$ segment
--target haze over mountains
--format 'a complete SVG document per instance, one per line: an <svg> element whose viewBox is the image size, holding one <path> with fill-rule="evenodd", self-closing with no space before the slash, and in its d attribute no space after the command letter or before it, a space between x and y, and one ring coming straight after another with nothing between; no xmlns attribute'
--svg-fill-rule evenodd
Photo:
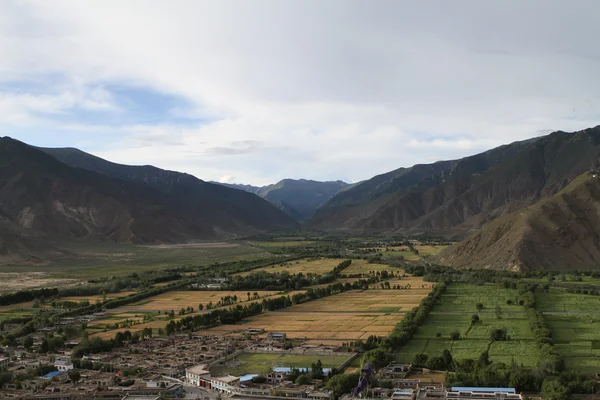
<svg viewBox="0 0 600 400"><path fill-rule="evenodd" d="M352 185L339 181L325 182L285 179L276 184L260 187L205 182L188 174L164 170L151 166L131 166L116 164L72 148L36 148L9 138L0 139L0 257L12 261L31 258L50 258L64 254L64 250L48 244L46 238L134 243L170 243L217 239L300 227L313 230L355 232L389 232L411 235L445 236L467 240L445 250L435 261L459 267L514 269L559 268L592 268L600 265L600 186L589 172L600 158L600 126L573 133L557 132L541 137L506 145L466 158L398 169Z"/></svg>
<svg viewBox="0 0 600 400"><path fill-rule="evenodd" d="M250 192L268 200L297 221L307 221L317 209L328 201L343 189L350 185L342 181L332 181L322 182L318 181L301 179L297 180L291 179L284 179L277 183L260 187L249 185L219 183L226 186Z"/></svg>

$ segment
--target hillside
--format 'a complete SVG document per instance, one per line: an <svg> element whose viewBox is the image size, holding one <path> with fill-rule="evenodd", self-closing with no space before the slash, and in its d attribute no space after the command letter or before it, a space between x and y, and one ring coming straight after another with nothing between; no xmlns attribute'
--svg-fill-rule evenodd
<svg viewBox="0 0 600 400"><path fill-rule="evenodd" d="M3 244L3 253L20 252L31 247L25 243L28 236L72 239L99 240L132 243L169 243L200 239L208 239L261 230L292 227L296 224L281 211L256 196L243 192L205 183L189 175L147 167L120 166L94 157L91 161L106 174L110 173L115 177L70 166L35 148L9 138L0 138L0 213L3 234L13 238ZM68 154L75 154L81 159L87 158L72 149Z"/></svg>
<svg viewBox="0 0 600 400"><path fill-rule="evenodd" d="M328 181L324 182L318 181L301 179L297 180L291 179L285 179L275 184L259 187L249 185L229 184L221 184L226 186L243 190L254 193L275 205L297 221L304 221L310 218L315 211L342 190L349 186L347 183L340 181Z"/></svg>
<svg viewBox="0 0 600 400"><path fill-rule="evenodd" d="M550 270L581 270L600 267L600 178L585 172L560 192L534 205L496 220L485 225L474 234L464 241L448 248L438 255L435 261L453 267L463 267L517 270L545 269Z"/></svg>
<svg viewBox="0 0 600 400"><path fill-rule="evenodd" d="M536 203L542 198L553 195L563 188L575 177L588 170L591 164L600 154L600 126L575 133L556 132L546 136L503 146L463 159L403 168L370 179L339 193L319 209L309 223L313 228L377 231L394 231L404 233L464 236L491 220Z"/></svg>

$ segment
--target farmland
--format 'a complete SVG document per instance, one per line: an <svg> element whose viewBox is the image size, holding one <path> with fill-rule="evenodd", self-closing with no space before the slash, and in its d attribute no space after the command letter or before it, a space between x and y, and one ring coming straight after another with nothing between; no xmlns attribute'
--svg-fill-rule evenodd
<svg viewBox="0 0 600 400"><path fill-rule="evenodd" d="M262 328L270 332L283 332L291 339L309 339L313 343L334 344L361 339L365 339L371 335L386 336L402 318L400 315L346 313L300 313L294 312L294 307L289 307L286 311L266 313L248 319L237 325L224 325L204 331L197 332L201 335L222 335L239 331L244 331L249 328Z"/></svg>
<svg viewBox="0 0 600 400"><path fill-rule="evenodd" d="M199 303L205 307L210 303L215 306L226 296L235 297L238 303L248 301L248 291L172 291L146 299L140 302L120 307L119 311L163 311L178 310L190 306L197 310ZM252 291L250 299L254 300L276 294L276 291ZM255 299L254 292L258 295Z"/></svg>
<svg viewBox="0 0 600 400"><path fill-rule="evenodd" d="M436 305L424 324L419 329L412 340L398 352L397 359L403 362L411 362L415 355L423 353L430 357L440 356L443 350L449 349L455 359L478 359L481 353L488 350L491 360L508 364L514 362L520 365L532 366L538 362L538 351L529 324L522 307L515 305L507 305L505 301L514 299L518 292L491 285L481 286L462 284L451 284L438 305ZM493 342L490 338L492 330L507 328L510 340ZM476 303L482 303L485 307L479 315L481 319L474 324L471 320L472 314L478 314ZM450 334L457 330L460 334L460 340L452 340ZM500 306L500 316L495 315L496 305Z"/></svg>
<svg viewBox="0 0 600 400"><path fill-rule="evenodd" d="M349 355L345 354L337 355L307 355L263 353L245 353L235 358L235 365L218 365L211 368L211 373L217 376L221 376L229 374L237 376L253 373L260 373L266 375L275 367L304 368L310 368L312 363L316 363L319 359L322 363L324 368L336 368L349 359Z"/></svg>
<svg viewBox="0 0 600 400"><path fill-rule="evenodd" d="M289 339L306 339L311 344L339 344L360 339L365 340L371 335L386 336L403 317L404 313L417 306L422 298L430 292L432 284L423 282L422 278L407 277L393 282L411 283L411 287L406 289L384 289L353 290L294 306L274 312L264 314L248 319L236 325L214 327L205 332L199 332L200 335L224 335L238 331L244 331L249 328L262 328L269 332L277 332L286 333Z"/></svg>
<svg viewBox="0 0 600 400"><path fill-rule="evenodd" d="M547 313L557 313L555 314L546 314L545 318L552 331L555 342L555 347L563 357L567 368L577 369L583 372L598 372L600 368L600 341L597 334L600 330L600 314L596 314L600 308L599 297L580 294L569 293L561 289L553 288L547 293L538 293L537 298L539 307Z"/></svg>
<svg viewBox="0 0 600 400"><path fill-rule="evenodd" d="M255 269L251 271L237 274L243 276L252 273L262 271L270 273L287 272L290 274L296 274L301 273L306 274L311 273L321 275L329 272L343 260L337 259L328 259L327 258L314 260L306 259L302 260L292 261L266 267ZM361 260L356 260L352 262L363 263L365 262Z"/></svg>

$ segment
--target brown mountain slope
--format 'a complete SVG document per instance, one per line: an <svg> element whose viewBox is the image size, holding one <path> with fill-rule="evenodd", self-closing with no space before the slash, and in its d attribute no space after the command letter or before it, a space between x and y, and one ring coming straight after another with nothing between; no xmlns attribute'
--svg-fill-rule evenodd
<svg viewBox="0 0 600 400"><path fill-rule="evenodd" d="M181 242L196 239L208 239L246 232L254 232L262 228L294 226L294 222L286 215L264 200L252 195L235 190L217 187L215 192L225 194L222 198L212 193L202 193L203 185L196 192L179 190L178 185L170 192L158 186L139 181L119 179L82 169L70 167L44 152L10 138L0 138L0 217L4 222L0 227L0 236L8 238L0 245L0 251L6 254L17 254L27 250L35 250L30 237L46 237L70 239L101 240L134 243L166 243ZM237 201L239 192L243 201L247 196L268 210L262 214L260 208L254 209L254 215L247 216L249 208L252 212L252 202Z"/></svg>
<svg viewBox="0 0 600 400"><path fill-rule="evenodd" d="M474 234L464 241L448 248L437 256L436 262L455 267L485 268L511 270L565 270L600 268L600 178L585 172L560 192L529 207L496 220L485 225Z"/></svg>
<svg viewBox="0 0 600 400"><path fill-rule="evenodd" d="M320 228L377 231L393 231L412 234L464 235L494 219L534 204L542 198L555 194L577 176L589 169L591 163L600 156L600 126L575 133L556 132L546 136L522 142L517 142L463 159L405 168L375 177L338 194L320 208L309 223L311 227Z"/></svg>

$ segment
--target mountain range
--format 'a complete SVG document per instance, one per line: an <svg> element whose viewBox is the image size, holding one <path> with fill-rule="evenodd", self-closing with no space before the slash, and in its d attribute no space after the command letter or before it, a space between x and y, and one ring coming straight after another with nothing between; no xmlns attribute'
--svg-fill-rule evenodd
<svg viewBox="0 0 600 400"><path fill-rule="evenodd" d="M164 170L151 166L132 166L116 164L73 148L36 148L9 138L0 139L0 260L44 259L64 255L65 251L48 244L47 237L56 238L149 244L184 242L298 228L300 221L305 228L329 231L397 233L411 235L444 236L462 240L437 256L433 261L450 266L520 270L600 267L600 184L597 179L600 167L600 126L573 133L558 131L548 135L506 145L465 158L401 168L352 185L340 181L326 182L285 179L275 184L262 187L206 182L188 174Z"/></svg>
<svg viewBox="0 0 600 400"><path fill-rule="evenodd" d="M270 202L299 222L303 222L309 219L317 209L328 201L338 193L350 185L342 181L325 181L325 182L301 179L297 180L291 179L284 179L275 184L260 187L247 185L220 183L222 185L256 194Z"/></svg>
<svg viewBox="0 0 600 400"><path fill-rule="evenodd" d="M115 164L75 149L39 149L9 138L0 138L0 218L3 234L0 243L0 256L14 259L28 249L33 251L32 240L46 237L147 244L180 242L198 239L214 239L256 232L292 228L298 226L294 220L265 200L252 194L202 181L190 175L147 166L130 166Z"/></svg>

